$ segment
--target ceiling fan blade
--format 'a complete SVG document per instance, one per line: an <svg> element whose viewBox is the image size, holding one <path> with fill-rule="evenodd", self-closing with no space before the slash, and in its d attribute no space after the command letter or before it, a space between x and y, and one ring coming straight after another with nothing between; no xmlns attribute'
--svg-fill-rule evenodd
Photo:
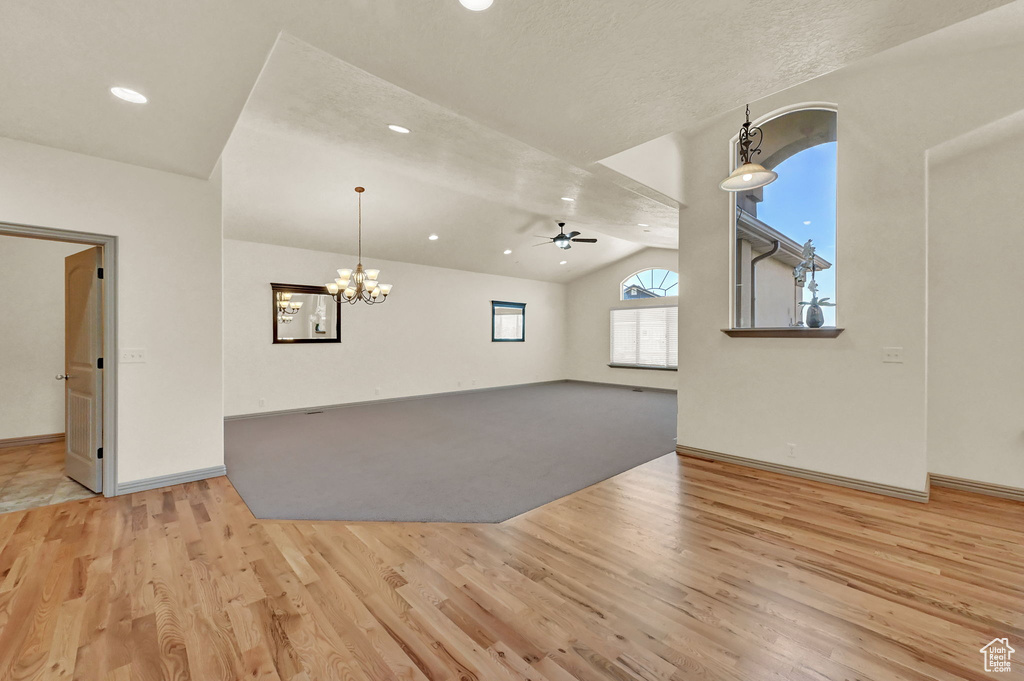
<svg viewBox="0 0 1024 681"><path fill-rule="evenodd" d="M533 247L541 246L543 245L547 245L552 242L543 242L545 243L534 244Z"/></svg>
<svg viewBox="0 0 1024 681"><path fill-rule="evenodd" d="M594 243L598 242L596 238L573 238L572 241L579 243Z"/></svg>
<svg viewBox="0 0 1024 681"><path fill-rule="evenodd" d="M578 237L581 233L577 231L573 231L566 235L570 238Z"/></svg>

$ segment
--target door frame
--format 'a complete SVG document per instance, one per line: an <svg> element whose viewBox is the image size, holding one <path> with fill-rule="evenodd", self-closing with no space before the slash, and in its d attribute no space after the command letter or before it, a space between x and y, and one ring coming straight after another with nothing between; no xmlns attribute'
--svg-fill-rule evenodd
<svg viewBox="0 0 1024 681"><path fill-rule="evenodd" d="M106 497L117 496L117 374L119 362L117 339L117 305L118 241L117 236L4 222L0 222L0 235L82 244L88 246L101 246L103 251L104 284L103 289L103 356L104 360L102 407L103 411L102 436L103 455L102 476L102 494Z"/></svg>

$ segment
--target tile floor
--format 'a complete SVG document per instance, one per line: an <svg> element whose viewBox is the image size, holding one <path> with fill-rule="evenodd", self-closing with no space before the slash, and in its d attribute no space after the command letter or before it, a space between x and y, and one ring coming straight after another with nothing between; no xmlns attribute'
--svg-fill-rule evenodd
<svg viewBox="0 0 1024 681"><path fill-rule="evenodd" d="M89 498L97 495L64 475L64 452L65 444L62 440L56 442L18 447L0 448L0 513L4 513L69 501Z"/></svg>

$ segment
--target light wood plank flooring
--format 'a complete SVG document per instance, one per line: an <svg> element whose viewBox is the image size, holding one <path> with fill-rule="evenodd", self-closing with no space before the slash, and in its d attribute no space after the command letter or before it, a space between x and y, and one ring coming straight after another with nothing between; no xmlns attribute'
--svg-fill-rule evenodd
<svg viewBox="0 0 1024 681"><path fill-rule="evenodd" d="M60 441L34 445L0 448L0 513L89 498L97 495L64 475L65 441Z"/></svg>
<svg viewBox="0 0 1024 681"><path fill-rule="evenodd" d="M99 498L0 515L0 679L228 680L253 679L317 680L362 679L740 681L987 679L978 649L993 638L1006 636L1024 658L1024 504L938 489L931 504L916 504L748 469L669 455L499 525L259 521L253 518L225 477L112 499ZM1014 671L999 678L1021 678L1024 665Z"/></svg>

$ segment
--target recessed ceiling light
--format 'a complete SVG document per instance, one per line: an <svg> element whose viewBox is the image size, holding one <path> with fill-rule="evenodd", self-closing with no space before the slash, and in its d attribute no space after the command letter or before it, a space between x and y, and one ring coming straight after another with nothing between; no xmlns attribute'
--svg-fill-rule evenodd
<svg viewBox="0 0 1024 681"><path fill-rule="evenodd" d="M394 124L389 124L388 127L391 130L397 133L406 134L410 133L410 129L406 128L406 127Z"/></svg>
<svg viewBox="0 0 1024 681"><path fill-rule="evenodd" d="M806 225L810 225L811 223L810 219L802 222L804 223L802 224Z"/></svg>
<svg viewBox="0 0 1024 681"><path fill-rule="evenodd" d="M502 252L506 255L508 255L512 253L512 250L510 249L506 249Z"/></svg>
<svg viewBox="0 0 1024 681"><path fill-rule="evenodd" d="M638 223L638 226L643 227L649 227L649 224L645 223Z"/></svg>
<svg viewBox="0 0 1024 681"><path fill-rule="evenodd" d="M563 265L567 264L567 261L564 260L559 262L560 265Z"/></svg>
<svg viewBox="0 0 1024 681"><path fill-rule="evenodd" d="M561 197L561 200L568 202L574 202L575 200L574 198L568 197Z"/></svg>
<svg viewBox="0 0 1024 681"><path fill-rule="evenodd" d="M428 238L429 240L434 241L439 239L439 236L436 234L430 234Z"/></svg>
<svg viewBox="0 0 1024 681"><path fill-rule="evenodd" d="M148 101L147 97L138 92L128 88L116 86L111 88L110 92L122 100L137 104L143 104Z"/></svg>
<svg viewBox="0 0 1024 681"><path fill-rule="evenodd" d="M493 4L493 0L459 0L464 7L472 11L482 11L488 9Z"/></svg>

